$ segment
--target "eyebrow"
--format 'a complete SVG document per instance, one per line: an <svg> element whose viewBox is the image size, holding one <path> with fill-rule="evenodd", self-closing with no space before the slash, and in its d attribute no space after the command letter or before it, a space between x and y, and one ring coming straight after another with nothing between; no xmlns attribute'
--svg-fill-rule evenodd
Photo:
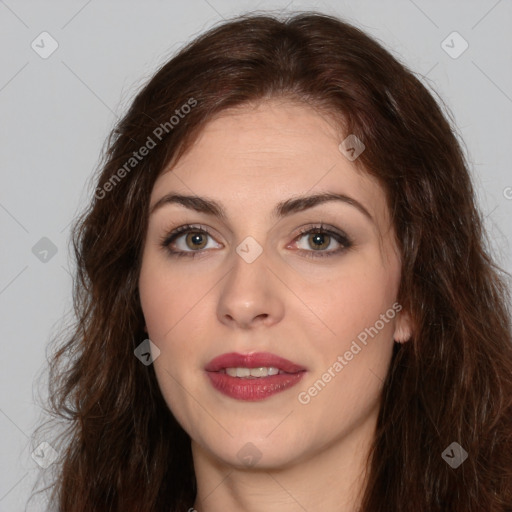
<svg viewBox="0 0 512 512"><path fill-rule="evenodd" d="M338 201L351 205L357 209L373 222L375 222L368 210L358 201L346 195L342 194L327 192L306 196L293 197L278 203L272 211L272 218L281 218L316 206L327 202ZM189 209L202 213L214 216L226 221L227 217L225 210L221 204L216 201L206 197L202 197L170 193L165 195L156 202L150 210L150 215L165 205L174 204L179 204Z"/></svg>

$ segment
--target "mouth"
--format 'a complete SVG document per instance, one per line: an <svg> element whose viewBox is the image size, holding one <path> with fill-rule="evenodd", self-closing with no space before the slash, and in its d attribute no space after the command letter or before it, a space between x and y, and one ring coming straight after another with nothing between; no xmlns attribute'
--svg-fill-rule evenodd
<svg viewBox="0 0 512 512"><path fill-rule="evenodd" d="M305 367L270 353L257 353L247 354L229 353L214 358L205 368L209 381L215 389L223 394L235 399L252 401L265 399L275 394L290 388L299 382L307 371Z"/></svg>

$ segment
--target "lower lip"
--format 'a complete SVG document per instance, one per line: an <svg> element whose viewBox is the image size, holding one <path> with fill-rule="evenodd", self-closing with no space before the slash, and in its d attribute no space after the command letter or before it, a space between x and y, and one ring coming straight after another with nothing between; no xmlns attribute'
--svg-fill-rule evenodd
<svg viewBox="0 0 512 512"><path fill-rule="evenodd" d="M306 372L302 371L294 374L280 374L271 376L256 378L240 378L230 376L224 373L214 372L206 372L213 387L222 393L232 398L249 401L253 401L262 400L292 387L298 383L303 377Z"/></svg>

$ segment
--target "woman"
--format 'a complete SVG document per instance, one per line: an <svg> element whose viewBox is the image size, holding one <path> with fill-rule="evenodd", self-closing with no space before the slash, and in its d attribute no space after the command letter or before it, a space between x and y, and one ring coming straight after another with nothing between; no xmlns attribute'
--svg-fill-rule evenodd
<svg viewBox="0 0 512 512"><path fill-rule="evenodd" d="M492 512L512 510L512 345L505 283L485 249L481 222L463 153L439 106L421 83L374 40L347 23L325 15L306 12L283 21L269 16L245 16L222 24L196 39L165 64L141 91L112 135L91 206L76 226L74 241L79 273L75 286L77 325L53 359L51 394L54 413L67 421L67 435L54 443L62 457L54 489L54 504L61 511L316 510Z"/></svg>

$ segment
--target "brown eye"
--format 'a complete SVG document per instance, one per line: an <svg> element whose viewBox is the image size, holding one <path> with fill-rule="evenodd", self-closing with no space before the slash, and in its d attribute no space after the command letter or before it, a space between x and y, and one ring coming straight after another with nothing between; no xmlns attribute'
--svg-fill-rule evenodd
<svg viewBox="0 0 512 512"><path fill-rule="evenodd" d="M352 246L352 242L347 235L340 232L327 229L322 226L316 226L302 231L295 239L295 244L299 244L299 241L307 236L307 247L299 248L299 252L303 253L308 257L314 258L332 256L339 254L347 250ZM168 252L171 256L180 256L193 257L201 255L208 251L202 251L208 246L209 238L213 241L213 237L204 229L197 226L187 225L178 228L162 239L161 244ZM334 249L326 250L334 244ZM216 248L222 247L222 243Z"/></svg>
<svg viewBox="0 0 512 512"><path fill-rule="evenodd" d="M352 246L352 242L347 235L341 232L334 231L326 228L322 225L302 230L299 236L294 240L299 247L300 252L311 258L334 256L346 251ZM299 245L302 238L306 239L306 242L302 248ZM332 250L325 250L329 248L330 246Z"/></svg>
<svg viewBox="0 0 512 512"><path fill-rule="evenodd" d="M203 254L208 251L203 251L207 246L210 241L214 241L213 237L204 229L200 227L187 224L176 229L161 240L161 245L167 250L170 255L175 256L195 257ZM222 247L219 243L217 248Z"/></svg>
<svg viewBox="0 0 512 512"><path fill-rule="evenodd" d="M207 242L207 237L208 235L202 232L190 232L186 234L185 241L187 247L193 250L196 249L203 249Z"/></svg>
<svg viewBox="0 0 512 512"><path fill-rule="evenodd" d="M315 250L326 249L330 244L331 238L328 234L314 233L309 235L308 240L310 242L310 246Z"/></svg>

